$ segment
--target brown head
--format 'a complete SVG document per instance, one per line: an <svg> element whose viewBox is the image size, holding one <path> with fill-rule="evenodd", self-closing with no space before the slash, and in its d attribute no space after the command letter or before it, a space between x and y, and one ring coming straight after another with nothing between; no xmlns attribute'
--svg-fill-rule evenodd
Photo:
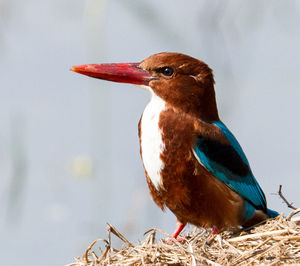
<svg viewBox="0 0 300 266"><path fill-rule="evenodd" d="M78 66L74 66L71 70L79 73L93 77L111 81L127 83L146 86L153 93L164 100L168 104L172 106L176 109L194 115L206 122L214 121L219 119L216 104L214 88L214 80L212 70L204 62L186 55L178 53L158 53L147 58L140 63L120 64L94 64Z"/></svg>

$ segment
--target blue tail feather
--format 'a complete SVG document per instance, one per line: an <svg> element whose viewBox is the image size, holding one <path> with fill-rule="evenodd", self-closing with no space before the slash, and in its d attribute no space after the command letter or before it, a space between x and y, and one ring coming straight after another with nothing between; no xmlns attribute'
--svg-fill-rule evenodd
<svg viewBox="0 0 300 266"><path fill-rule="evenodd" d="M267 209L268 214L270 218L274 218L278 216L279 214L279 213L273 210L269 209Z"/></svg>

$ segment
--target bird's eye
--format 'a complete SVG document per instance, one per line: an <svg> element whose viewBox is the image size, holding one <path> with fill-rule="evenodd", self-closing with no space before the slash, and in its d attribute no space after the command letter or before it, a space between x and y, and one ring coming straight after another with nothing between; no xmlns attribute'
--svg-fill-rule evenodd
<svg viewBox="0 0 300 266"><path fill-rule="evenodd" d="M170 67L163 67L159 69L159 72L166 76L172 76L174 73L174 69Z"/></svg>

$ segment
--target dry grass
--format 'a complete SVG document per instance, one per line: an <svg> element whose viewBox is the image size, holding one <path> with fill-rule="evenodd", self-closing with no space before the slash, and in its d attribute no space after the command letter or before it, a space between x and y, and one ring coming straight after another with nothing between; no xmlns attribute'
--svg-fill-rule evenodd
<svg viewBox="0 0 300 266"><path fill-rule="evenodd" d="M89 246L84 255L78 257L75 262L68 265L69 266L124 265L242 265L265 264L265 265L294 264L300 265L300 217L292 218L293 215L300 212L300 208L290 214L287 218L280 216L273 220L268 220L265 224L254 227L247 232L240 232L234 235L228 232L224 232L214 237L211 236L209 231L202 229L196 229L191 233L184 236L184 241L180 242L174 239L168 242L169 235L159 229L153 229L147 232L147 238L136 246L131 243L112 226L108 224L108 239L97 239ZM124 244L121 250L114 249L111 245L111 234L115 235L122 240ZM164 240L154 241L158 233L166 237ZM95 247L104 242L105 250Z"/></svg>

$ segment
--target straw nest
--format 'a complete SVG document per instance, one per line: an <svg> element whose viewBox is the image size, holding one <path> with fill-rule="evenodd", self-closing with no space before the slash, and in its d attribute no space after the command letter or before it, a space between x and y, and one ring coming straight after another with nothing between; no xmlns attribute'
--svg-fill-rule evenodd
<svg viewBox="0 0 300 266"><path fill-rule="evenodd" d="M195 228L193 232L185 235L181 241L179 242L166 233L159 229L152 229L145 233L145 240L135 246L123 236L112 226L108 224L108 235L107 239L98 239L91 244L83 255L76 258L76 262L69 264L69 266L114 265L245 265L266 264L264 265L296 264L300 265L300 217L293 216L300 211L300 209L296 209L286 219L281 215L275 219L266 221L266 223L254 227L246 232L242 231L237 233L223 232L215 236L211 235L211 231ZM112 233L124 242L123 247L119 250L112 247L111 242ZM158 233L163 239L156 241Z"/></svg>

